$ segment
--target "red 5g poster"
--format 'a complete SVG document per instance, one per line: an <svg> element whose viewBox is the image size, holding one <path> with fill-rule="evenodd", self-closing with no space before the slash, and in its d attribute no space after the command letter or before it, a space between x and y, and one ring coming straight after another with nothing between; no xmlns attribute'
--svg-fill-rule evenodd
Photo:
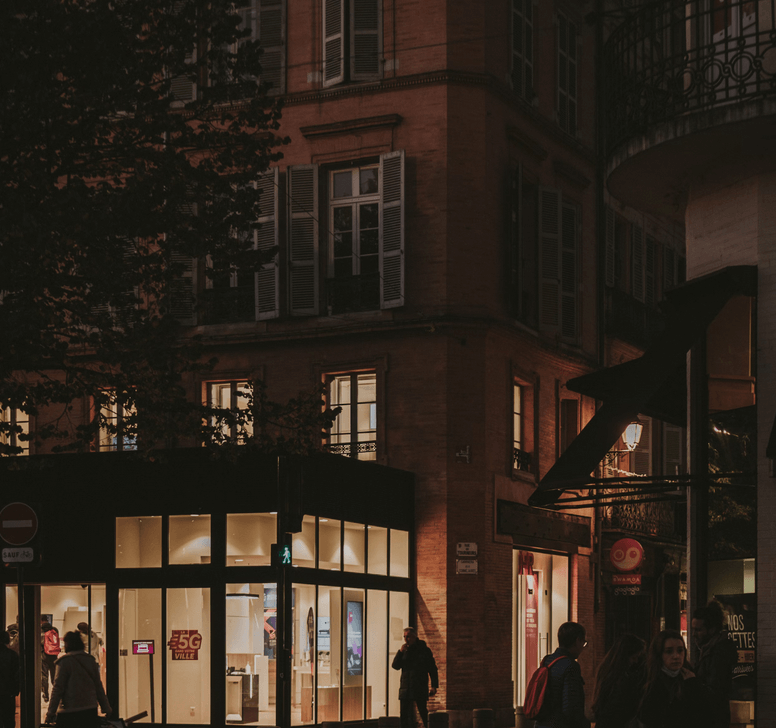
<svg viewBox="0 0 776 728"><path fill-rule="evenodd" d="M197 630L172 630L172 634L171 638L167 644L172 653L172 660L198 660L198 652L202 644L202 637Z"/></svg>

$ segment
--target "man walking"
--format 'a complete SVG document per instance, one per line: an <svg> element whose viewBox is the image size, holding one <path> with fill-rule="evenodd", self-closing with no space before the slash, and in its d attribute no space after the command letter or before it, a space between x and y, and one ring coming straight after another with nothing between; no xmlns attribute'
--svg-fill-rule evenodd
<svg viewBox="0 0 776 728"><path fill-rule="evenodd" d="M712 602L705 607L700 607L694 611L691 624L693 638L699 650L695 673L711 692L713 703L713 717L709 728L729 728L731 718L729 702L732 690L733 669L739 659L736 645L730 638L729 630L725 627L724 613L718 603Z"/></svg>
<svg viewBox="0 0 776 728"><path fill-rule="evenodd" d="M401 724L402 728L414 728L415 722L413 704L416 705L424 726L428 727L428 714L427 703L428 697L436 694L439 684L437 665L430 649L423 640L419 640L415 628L407 627L404 631L404 643L396 655L392 663L393 669L401 670L400 687L399 692ZM429 677L432 685L429 691Z"/></svg>
<svg viewBox="0 0 776 728"><path fill-rule="evenodd" d="M0 634L0 728L15 728L16 697L19 693L19 655L9 647L10 637L8 630L3 630Z"/></svg>
<svg viewBox="0 0 776 728"><path fill-rule="evenodd" d="M557 659L550 669L550 676L543 707L536 721L536 728L590 728L590 722L585 715L584 682L581 675L581 669L577 660L587 644L585 627L575 622L565 622L558 630L558 649L543 659L542 664L547 665Z"/></svg>

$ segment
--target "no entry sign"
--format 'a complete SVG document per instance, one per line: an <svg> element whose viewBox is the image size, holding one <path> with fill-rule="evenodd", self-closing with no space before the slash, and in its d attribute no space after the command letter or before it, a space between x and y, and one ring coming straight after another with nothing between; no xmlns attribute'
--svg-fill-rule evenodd
<svg viewBox="0 0 776 728"><path fill-rule="evenodd" d="M26 503L16 502L6 505L0 512L0 539L13 546L21 546L32 540L37 532L38 528L38 518L33 509Z"/></svg>

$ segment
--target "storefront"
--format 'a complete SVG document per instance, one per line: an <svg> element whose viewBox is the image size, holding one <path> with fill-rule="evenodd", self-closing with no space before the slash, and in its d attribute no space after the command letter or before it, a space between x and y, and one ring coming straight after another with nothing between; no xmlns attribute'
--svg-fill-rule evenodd
<svg viewBox="0 0 776 728"><path fill-rule="evenodd" d="M39 530L32 544L41 564L4 567L3 609L6 626L21 616L23 633L20 646L25 658L25 689L21 703L30 723L40 725L48 691L40 629L45 619L62 634L86 623L86 645L99 661L109 700L122 718L148 712L139 722L184 725L302 725L341 720L352 721L398 714L398 672L388 669L411 615L413 484L410 474L331 455L297 461L299 477L278 487L278 459L248 454L236 460L214 459L203 451L178 451L150 463L130 454L28 458L4 469L4 502L27 502L39 517ZM295 519L302 528L285 541Z"/></svg>

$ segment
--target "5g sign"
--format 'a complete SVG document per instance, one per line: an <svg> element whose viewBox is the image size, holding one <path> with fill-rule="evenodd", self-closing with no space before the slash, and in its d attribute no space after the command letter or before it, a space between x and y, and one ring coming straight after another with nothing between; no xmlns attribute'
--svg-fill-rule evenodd
<svg viewBox="0 0 776 728"><path fill-rule="evenodd" d="M198 652L202 645L202 635L196 630L172 630L171 638L167 644L172 653L172 660L198 660Z"/></svg>

